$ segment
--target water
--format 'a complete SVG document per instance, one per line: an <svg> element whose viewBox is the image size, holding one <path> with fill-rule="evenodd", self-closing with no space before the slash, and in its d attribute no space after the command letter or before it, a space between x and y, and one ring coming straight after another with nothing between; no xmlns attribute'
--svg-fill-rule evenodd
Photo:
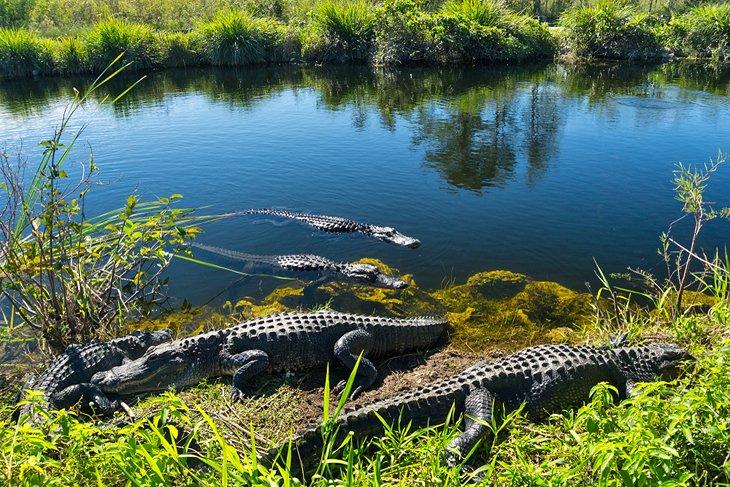
<svg viewBox="0 0 730 487"><path fill-rule="evenodd" d="M363 68L251 68L244 70L169 71L150 75L114 109L94 110L93 105L79 113L74 125L87 124L74 160L67 168L76 172L92 147L105 185L94 188L89 203L98 213L120 206L132 190L147 198L182 193L185 206L205 207L203 213L272 207L342 216L393 227L424 242L418 250L406 249L358 236L332 237L297 223L262 217L235 217L206 227L200 242L250 253L269 254L311 252L341 261L373 256L413 276L422 288L436 288L479 271L507 269L581 290L594 273L594 258L606 272L623 272L628 265L660 272L657 236L681 214L670 183L676 162L705 163L721 149L730 152L730 75L697 66L635 66L619 65L571 68L549 65L379 71ZM37 141L50 138L74 87L84 87L89 79L0 82L0 141L8 148L22 142L25 154L38 154ZM172 295L196 303L208 301L238 279L232 274L176 260L171 270ZM730 206L730 168L729 164L713 177L707 199ZM714 221L705 228L702 243L708 249L725 246L730 236L730 223ZM236 286L228 298L259 293L272 282L263 277ZM207 255L211 261L243 270L243 264ZM684 221L674 229L685 241L690 227ZM109 92L120 92L133 78L111 84Z"/></svg>

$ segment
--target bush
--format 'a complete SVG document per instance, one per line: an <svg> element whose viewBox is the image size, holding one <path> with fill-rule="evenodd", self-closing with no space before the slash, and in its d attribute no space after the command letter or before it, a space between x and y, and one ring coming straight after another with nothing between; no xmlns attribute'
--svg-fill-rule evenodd
<svg viewBox="0 0 730 487"><path fill-rule="evenodd" d="M201 25L196 35L196 41L209 62L214 65L223 65L234 66L280 60L282 56L281 49L285 35L285 29L282 24L273 19L254 18L244 12L232 10L218 14L211 22Z"/></svg>
<svg viewBox="0 0 730 487"><path fill-rule="evenodd" d="M595 7L575 8L567 11L561 18L559 24L565 28L565 46L569 53L578 57L598 57L624 59L643 59L661 57L663 52L660 42L659 33L662 21L659 17L645 14L635 14L632 8L619 2L600 0Z"/></svg>
<svg viewBox="0 0 730 487"><path fill-rule="evenodd" d="M144 25L131 23L111 18L96 25L93 30L88 33L85 38L87 45L90 66L93 71L99 71L107 67L120 53L125 52L124 60L130 64L132 70L147 70L159 66L161 57L158 38L156 34L151 28Z"/></svg>
<svg viewBox="0 0 730 487"><path fill-rule="evenodd" d="M311 24L305 31L303 35L302 55L306 60L322 62L339 62L354 61L363 62L369 59L372 46L375 17L372 5L365 0L324 0L317 4L311 16Z"/></svg>
<svg viewBox="0 0 730 487"><path fill-rule="evenodd" d="M0 78L24 77L41 74L50 70L51 64L51 55L46 43L33 34L25 30L0 28Z"/></svg>
<svg viewBox="0 0 730 487"><path fill-rule="evenodd" d="M395 64L433 61L435 59L433 42L429 31L431 23L430 16L421 10L420 5L413 0L386 0L376 11L377 20L374 30L374 63L379 64Z"/></svg>
<svg viewBox="0 0 730 487"><path fill-rule="evenodd" d="M672 19L666 31L667 44L681 55L691 55L701 57L710 57L722 59L730 56L728 49L730 45L730 4L716 4L696 7L687 13Z"/></svg>

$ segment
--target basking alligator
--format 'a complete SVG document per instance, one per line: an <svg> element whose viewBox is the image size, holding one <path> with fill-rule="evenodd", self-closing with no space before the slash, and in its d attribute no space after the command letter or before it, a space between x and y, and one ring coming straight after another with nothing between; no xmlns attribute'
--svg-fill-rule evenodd
<svg viewBox="0 0 730 487"><path fill-rule="evenodd" d="M286 270L299 272L318 271L341 275L357 282L393 289L402 289L408 287L408 283L402 280L385 274L376 266L372 264L359 264L343 262L336 262L320 256L309 254L297 254L272 256L249 254L193 242L189 245L197 248L238 260L256 262L280 267Z"/></svg>
<svg viewBox="0 0 730 487"><path fill-rule="evenodd" d="M274 215L297 220L324 232L337 233L351 233L358 232L370 237L387 242L411 248L418 248L421 244L420 240L402 234L394 228L362 223L340 217L310 214L274 209L252 209L234 213L234 215L255 214Z"/></svg>
<svg viewBox="0 0 730 487"><path fill-rule="evenodd" d="M79 403L83 410L89 411L89 403L94 403L94 408L108 415L118 408L118 401L110 401L98 387L89 383L92 376L96 373L122 364L127 361L141 357L151 346L160 344L170 339L172 333L168 328L154 332L136 331L129 335L105 342L93 342L81 345L71 345L61 354L54 359L44 373L36 380L29 381L24 388L42 391L48 410L67 408ZM21 418L31 412L30 405L25 405L16 413ZM25 398L22 391L17 402Z"/></svg>
<svg viewBox="0 0 730 487"><path fill-rule="evenodd" d="M524 410L531 419L543 419L550 413L581 405L588 400L591 388L601 382L607 382L618 389L620 398L631 396L636 382L657 380L657 376L666 379L676 376L680 362L693 358L684 350L674 344L651 344L641 346L610 349L603 347L556 345L545 345L525 349L497 362L482 361L456 376L400 395L396 398L383 400L342 414L335 422L339 436L351 431L357 435L376 434L383 431L382 421L388 424L400 423L421 426L431 422L443 422L454 405L457 414L464 414L465 431L448 445L446 456L448 463L455 466L478 441L489 434L493 410L514 411L524 403ZM293 451L299 455L305 466L314 460L311 455L319 455L322 443L322 425L306 430L293 441ZM272 451L268 460L276 453Z"/></svg>
<svg viewBox="0 0 730 487"><path fill-rule="evenodd" d="M233 375L231 398L235 401L245 397L246 380L265 371L298 370L320 366L335 358L351 370L362 351L364 355L359 365L353 394L356 395L375 381L377 372L373 364L364 356L377 358L426 347L435 343L447 325L447 320L427 317L415 318L390 318L322 311L314 313L284 313L256 319L222 330L210 332L160 345L151 349L139 359L94 375L91 381L106 393L130 395L192 385L206 378L227 375Z"/></svg>

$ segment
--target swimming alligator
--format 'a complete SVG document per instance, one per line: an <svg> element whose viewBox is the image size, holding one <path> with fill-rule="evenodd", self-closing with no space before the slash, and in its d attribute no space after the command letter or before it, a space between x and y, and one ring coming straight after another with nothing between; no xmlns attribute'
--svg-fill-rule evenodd
<svg viewBox="0 0 730 487"><path fill-rule="evenodd" d="M243 399L247 394L246 381L258 374L268 371L298 370L320 366L335 358L351 370L362 351L364 355L359 365L353 392L355 396L375 381L378 371L368 358L380 358L426 347L435 343L447 326L446 318L392 318L321 311L314 313L283 313L251 320L227 329L209 332L160 345L151 349L139 359L96 374L90 380L104 392L125 395L131 395L193 385L207 378L228 375L233 375L231 398L234 402ZM344 381L335 389L342 390Z"/></svg>
<svg viewBox="0 0 730 487"><path fill-rule="evenodd" d="M81 345L75 344L71 345L62 353L54 359L42 375L36 380L29 380L17 398L16 403L26 398L25 390L30 389L41 391L45 400L46 410L69 408L78 403L83 411L90 412L94 409L105 414L110 414L120 406L117 400L112 401L96 386L90 383L91 377L96 373L122 364L127 361L141 357L150 347L163 343L171 338L172 332L168 328L156 331L136 331L129 335L104 342L93 342ZM30 418L31 405L23 405L16 413L17 418Z"/></svg>
<svg viewBox="0 0 730 487"><path fill-rule="evenodd" d="M524 405L524 410L532 420L545 419L548 414L579 406L588 400L591 389L599 383L606 382L615 387L621 399L631 396L637 382L674 378L678 374L680 362L693 359L685 350L674 344L650 344L641 346L613 348L584 346L546 345L524 349L497 362L482 361L454 377L349 411L336 418L334 426L338 439L351 431L356 435L376 434L383 431L383 423L419 426L444 421L453 407L457 415L464 414L464 431L449 444L445 453L447 462L452 466L461 462L478 441L489 435L493 411L509 413ZM303 431L292 443L294 459L298 457L304 467L319 459L323 438L321 425ZM273 459L278 449L269 452L266 462Z"/></svg>
<svg viewBox="0 0 730 487"><path fill-rule="evenodd" d="M395 228L362 223L340 217L301 213L285 210L269 209L266 208L262 209L252 209L234 213L232 215L258 214L278 216L297 220L324 232L337 233L351 233L358 232L370 237L374 238L387 242L411 248L418 248L421 244L420 240L405 235L398 232Z"/></svg>
<svg viewBox="0 0 730 487"><path fill-rule="evenodd" d="M409 286L407 282L385 274L376 266L372 264L361 264L342 262L336 262L320 256L309 254L296 254L272 256L249 254L193 242L190 246L238 260L256 262L279 267L289 271L304 272L312 271L325 272L343 276L357 282L393 289L403 289Z"/></svg>

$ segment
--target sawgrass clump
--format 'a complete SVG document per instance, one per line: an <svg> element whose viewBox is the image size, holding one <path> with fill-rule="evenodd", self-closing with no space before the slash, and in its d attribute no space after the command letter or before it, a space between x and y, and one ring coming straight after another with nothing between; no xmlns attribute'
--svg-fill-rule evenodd
<svg viewBox="0 0 730 487"><path fill-rule="evenodd" d="M286 33L284 25L274 19L266 18L256 18L243 11L237 10L229 10L218 14L213 20L200 26L196 34L196 42L199 46L207 61L216 66L234 66L261 63L279 60L281 55L277 49L283 42Z"/></svg>
<svg viewBox="0 0 730 487"><path fill-rule="evenodd" d="M84 38L88 54L88 61L91 71L100 71L107 66L123 52L125 60L133 70L148 70L159 66L161 61L161 55L158 35L153 29L145 25L132 23L126 21L110 18L97 24Z"/></svg>
<svg viewBox="0 0 730 487"><path fill-rule="evenodd" d="M661 41L660 33L664 22L659 16L637 12L633 7L627 4L605 0L599 0L595 6L574 8L567 11L560 17L559 24L563 29L563 46L569 55L582 58L647 59L661 57L665 55Z"/></svg>
<svg viewBox="0 0 730 487"><path fill-rule="evenodd" d="M373 4L366 0L323 0L316 4L311 16L311 23L302 31L302 55L305 60L316 62L366 62L370 59L376 18Z"/></svg>
<svg viewBox="0 0 730 487"><path fill-rule="evenodd" d="M666 31L667 42L678 54L687 56L715 58L721 60L730 58L730 3L703 5L693 8L688 12L672 19Z"/></svg>
<svg viewBox="0 0 730 487"><path fill-rule="evenodd" d="M45 74L50 70L52 63L51 53L46 42L34 34L26 30L10 28L0 28L0 78L24 77L35 75Z"/></svg>

